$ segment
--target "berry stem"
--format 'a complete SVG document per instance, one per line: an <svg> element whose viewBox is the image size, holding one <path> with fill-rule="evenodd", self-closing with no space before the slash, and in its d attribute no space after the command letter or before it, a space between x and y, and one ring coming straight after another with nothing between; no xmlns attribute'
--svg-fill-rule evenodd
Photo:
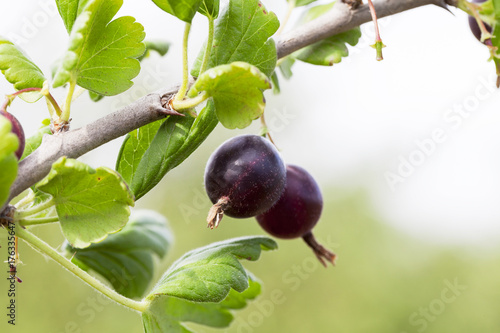
<svg viewBox="0 0 500 333"><path fill-rule="evenodd" d="M475 4L464 1L463 4L468 10L470 15L473 16L477 23L481 32L481 40L479 41L483 42L487 40L492 38L492 37L491 33L489 33L484 23L481 19L478 12L479 6Z"/></svg>
<svg viewBox="0 0 500 333"><path fill-rule="evenodd" d="M224 210L229 202L229 198L226 196L224 196L219 199L217 203L212 206L209 211L207 218L207 227L211 229L217 228L224 215Z"/></svg>
<svg viewBox="0 0 500 333"><path fill-rule="evenodd" d="M371 46L376 49L377 55L376 60L379 61L383 60L382 49L382 48L386 46L383 44L380 36L378 24L376 11L374 6L372 0L368 0L368 3L373 22L374 22L375 34L375 44Z"/></svg>
<svg viewBox="0 0 500 333"><path fill-rule="evenodd" d="M89 274L81 269L63 256L42 240L37 237L26 229L21 228L17 228L16 232L18 237L21 238L36 250L54 260L73 274L101 293L105 295L114 301L129 308L139 312L143 312L147 309L148 303L144 301L140 302L127 298L106 286Z"/></svg>
<svg viewBox="0 0 500 333"><path fill-rule="evenodd" d="M260 118L261 122L261 132L263 137L267 137L273 145L277 148L277 147L269 131L269 127L267 125L265 118L264 113L263 113Z"/></svg>
<svg viewBox="0 0 500 333"><path fill-rule="evenodd" d="M323 266L327 267L325 260L329 262L333 265L335 265L335 263L336 255L332 252L323 247L322 245L318 243L312 233L313 232L308 232L302 237L306 244L311 248L318 259L323 265Z"/></svg>

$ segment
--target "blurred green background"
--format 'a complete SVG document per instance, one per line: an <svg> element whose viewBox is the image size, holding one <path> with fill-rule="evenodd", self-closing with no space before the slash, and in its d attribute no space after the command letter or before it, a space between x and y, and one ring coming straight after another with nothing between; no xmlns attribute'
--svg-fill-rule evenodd
<svg viewBox="0 0 500 333"><path fill-rule="evenodd" d="M494 74L494 66L486 61L489 52L470 35L464 14L454 10L455 17L435 7L425 7L381 20L385 61L378 63L374 59L372 24L363 25L363 39L351 52L350 56L332 69L297 64L291 81L281 81L282 95L267 94L266 118L274 125L273 134L287 162L299 164L309 170L319 181L325 200L323 217L314 231L318 239L338 254L337 266L324 269L302 240L278 240L280 250L264 253L259 261L242 263L263 282L263 294L245 309L237 312L235 321L226 331L196 327L198 332L264 333L268 332L413 333L500 333L500 247L499 240L500 199L499 116L500 94L496 91L485 97L458 130L451 128L445 117L449 109L473 96L479 87L484 94L483 82ZM111 304L74 276L21 242L20 249L23 265L18 268L23 283L18 286L16 327L7 326L7 271L0 280L0 332L45 333L142 332L141 316L115 304ZM217 230L207 230L205 220L210 204L203 188L203 171L208 156L223 140L243 132L225 130L219 126L199 150L178 168L169 173L162 183L136 204L136 208L154 209L167 216L177 241L166 259L160 262L156 271L157 278L184 252L212 242L247 235L264 234L254 219L234 220L226 217ZM93 104L85 94L74 104L72 127L77 128L122 106L153 90L178 82L181 75L180 61L183 24L168 17L151 2L126 1L119 15L132 15L145 26L149 38L168 39L173 46L165 58L155 57L143 62L143 70L128 93ZM53 62L67 47L67 34L55 10L48 21L22 46L45 72L49 73ZM400 155L407 157L416 149L415 140L424 140L435 128L444 128L451 139L439 147L413 175L391 193L383 174L398 169ZM25 2L7 2L0 13L0 34L22 34L25 24L45 12L44 2L31 0L28 7ZM42 104L29 105L15 101L12 108L29 135L47 115ZM113 166L122 138L81 158L93 167ZM206 22L200 18L194 23L190 41L190 59L194 59L205 38ZM57 224L33 229L35 233L55 247L64 242ZM265 5L282 19L287 7L286 0L266 0ZM0 230L0 258L7 261L6 233ZM13 88L0 78L0 93L9 93ZM257 122L244 133L259 133ZM62 102L65 90L55 90L56 98ZM292 27L300 11L290 21Z"/></svg>
<svg viewBox="0 0 500 333"><path fill-rule="evenodd" d="M382 332L411 333L474 332L491 333L500 331L500 292L498 276L500 276L500 248L444 247L413 239L389 227L374 214L363 191L350 192L323 187L325 202L324 215L314 231L323 244L335 251L339 257L336 267L323 268L309 249L301 240L278 240L280 250L264 253L258 262L244 262L244 266L262 280L264 287L262 295L245 309L237 312L236 319L229 328L222 330L191 326L199 332L231 332L238 333L261 332ZM1 332L41 332L45 333L82 332L142 332L140 316L118 305L98 300L98 294L59 266L21 243L21 258L24 263L19 269L19 275L24 281L18 287L17 325L13 328L6 325L5 316L1 323ZM236 220L226 217L217 230L206 229L204 220L210 204L203 190L203 176L204 162L221 140L220 135L211 138L180 168L174 170L145 199L138 202L137 208L157 209L168 218L176 237L175 244L167 259L160 263L155 275L160 276L170 263L186 251L216 241L244 235L264 234L254 219ZM35 233L55 247L63 241L58 224L36 228ZM2 279L0 285L1 305L7 304L6 280ZM6 235L2 231L0 241L4 244ZM228 133L219 128L217 132L223 136ZM6 249L0 249L6 258Z"/></svg>

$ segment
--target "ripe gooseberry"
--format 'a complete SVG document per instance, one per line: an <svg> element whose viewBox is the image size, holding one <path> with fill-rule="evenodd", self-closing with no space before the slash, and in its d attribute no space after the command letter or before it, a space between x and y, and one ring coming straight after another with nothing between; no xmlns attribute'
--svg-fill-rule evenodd
<svg viewBox="0 0 500 333"><path fill-rule="evenodd" d="M2 110L0 114L10 121L12 127L11 132L15 134L18 137L19 143L18 149L16 150L15 154L18 160L22 157L24 151L25 145L25 136L24 131L22 126L16 117L11 114L7 112Z"/></svg>
<svg viewBox="0 0 500 333"><path fill-rule="evenodd" d="M321 192L318 185L312 176L305 170L299 166L291 165L286 165L286 183L285 190L278 201L272 208L256 217L259 224L266 232L278 238L289 239L302 237L305 242L310 246L321 263L326 266L325 259L334 265L336 255L317 242L312 233L312 230L317 223L321 215L323 204Z"/></svg>
<svg viewBox="0 0 500 333"><path fill-rule="evenodd" d="M264 212L271 208L279 198L284 190L286 173L285 166L276 148L267 140L260 136L252 135L241 135L228 140L216 149L207 162L205 173L205 189L210 199L214 204L207 217L208 227L212 228L217 227L224 214L236 218L248 218Z"/></svg>

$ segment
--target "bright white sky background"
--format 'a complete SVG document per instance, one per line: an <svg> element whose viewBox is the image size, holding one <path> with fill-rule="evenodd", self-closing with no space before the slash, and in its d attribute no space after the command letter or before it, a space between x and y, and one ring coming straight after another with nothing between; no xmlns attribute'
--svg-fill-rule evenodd
<svg viewBox="0 0 500 333"><path fill-rule="evenodd" d="M456 17L440 8L428 6L380 20L382 40L388 46L384 50L384 62L375 62L375 51L367 46L373 43L372 24L363 25L363 36L356 48L351 48L351 56L337 65L327 68L297 63L292 81L281 81L282 94L278 96L267 93L267 116L286 161L303 166L316 176L322 185L348 190L366 189L373 209L387 222L416 236L439 242L488 246L500 241L500 90L494 89L494 64L487 62L488 52L469 32L466 16L462 12L454 11ZM11 38L13 33L24 38L20 45L48 76L52 60L61 55L67 45L67 34L55 10L54 0L27 0L4 3L0 14L0 34ZM144 86L155 89L181 80L180 59L183 24L157 9L151 0L126 0L119 15L132 15L145 26L149 38L165 38L173 43L168 56L157 67L150 62L136 81L142 84L129 91L139 97L145 93ZM73 109L74 128L130 102L133 97L118 97L95 105L82 96ZM13 110L28 134L36 129L47 114L40 112L41 104L31 105L15 102ZM195 57L205 37L206 20L202 16L193 23L190 60ZM264 4L282 18L286 9L285 0L263 0ZM102 149L97 157L101 165L114 166L116 153L108 154ZM0 94L11 93L12 87L0 77ZM397 176L399 171L403 176L391 186L386 180L387 172ZM109 149L118 150L121 140L114 140ZM298 15L293 15L288 27L292 27Z"/></svg>

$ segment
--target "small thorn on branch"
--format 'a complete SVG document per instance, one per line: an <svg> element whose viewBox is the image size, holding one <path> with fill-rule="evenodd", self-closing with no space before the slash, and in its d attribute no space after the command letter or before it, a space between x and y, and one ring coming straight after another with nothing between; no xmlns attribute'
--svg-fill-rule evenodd
<svg viewBox="0 0 500 333"><path fill-rule="evenodd" d="M162 110L159 111L163 114L169 115L184 116L186 116L185 115L174 110L171 104L172 100L173 100L174 94L169 94L171 95L165 95L161 97L161 102Z"/></svg>

